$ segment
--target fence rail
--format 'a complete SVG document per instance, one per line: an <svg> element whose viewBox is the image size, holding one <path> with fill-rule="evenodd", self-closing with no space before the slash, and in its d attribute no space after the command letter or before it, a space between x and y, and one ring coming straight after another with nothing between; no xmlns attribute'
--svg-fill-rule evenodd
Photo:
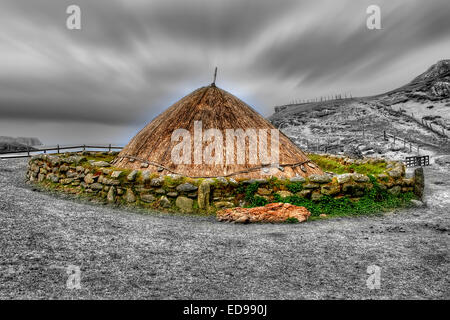
<svg viewBox="0 0 450 320"><path fill-rule="evenodd" d="M112 151L113 150L120 150L124 148L119 146L114 146L110 144L106 146L85 145L65 146L58 145L54 147L44 148L34 148L29 147L27 150L17 151L8 151L0 153L0 159L4 159L23 158L31 157L35 153L45 153L53 151L56 151L56 153L60 153L64 150L72 150L79 149L86 152L86 149L96 149ZM12 156L1 156L4 155L8 155L8 154Z"/></svg>
<svg viewBox="0 0 450 320"><path fill-rule="evenodd" d="M405 162L406 166L409 167L426 166L430 166L429 155L425 155L427 156L422 156L406 157Z"/></svg>

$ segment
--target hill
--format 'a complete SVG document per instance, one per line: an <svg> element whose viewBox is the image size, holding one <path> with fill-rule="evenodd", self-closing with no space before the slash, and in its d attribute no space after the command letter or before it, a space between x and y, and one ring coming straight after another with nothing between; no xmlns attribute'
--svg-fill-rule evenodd
<svg viewBox="0 0 450 320"><path fill-rule="evenodd" d="M300 147L316 151L325 151L337 153L345 152L351 146L355 146L365 155L381 155L398 158L416 154L419 147L419 153L431 154L449 150L450 124L450 60L441 60L404 86L380 95L347 99L342 99L319 102L288 105L275 107L275 112L270 118L271 122L285 133Z"/></svg>

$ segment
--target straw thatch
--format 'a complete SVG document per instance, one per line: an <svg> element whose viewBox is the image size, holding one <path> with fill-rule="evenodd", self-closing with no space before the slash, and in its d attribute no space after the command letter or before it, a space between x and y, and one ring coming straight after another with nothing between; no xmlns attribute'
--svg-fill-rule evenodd
<svg viewBox="0 0 450 320"><path fill-rule="evenodd" d="M268 129L268 143L270 147L270 129L276 128L254 110L236 97L212 84L198 89L181 99L157 117L135 136L116 158L114 165L121 168L147 170L164 174L174 173L189 177L218 177L229 176L235 178L264 178L268 176L260 170L264 163L249 164L248 157L248 144L246 148L246 159L245 164L226 164L226 161L222 164L194 164L193 156L191 164L174 164L171 158L172 149L180 142L172 142L171 137L174 130L182 128L188 130L193 137L194 127L194 121L202 121L203 132L210 128L218 129L223 133L225 145L225 129ZM280 169L271 170L270 174L279 177L307 176L311 174L323 174L322 170L310 161L305 154L287 137L280 132L279 137L279 151ZM208 143L204 142L204 148ZM194 149L192 140L192 151Z"/></svg>

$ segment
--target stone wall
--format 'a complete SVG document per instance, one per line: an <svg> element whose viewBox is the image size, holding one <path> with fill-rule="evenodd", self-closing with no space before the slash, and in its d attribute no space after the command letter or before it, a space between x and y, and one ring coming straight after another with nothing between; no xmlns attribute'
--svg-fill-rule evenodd
<svg viewBox="0 0 450 320"><path fill-rule="evenodd" d="M339 197L349 196L354 202L375 186L369 176L358 173L314 175L307 178L295 177L288 180L282 180L274 178L243 180L236 180L232 178L193 179L175 175L160 175L139 170L124 170L111 167L110 163L101 160L105 153L91 152L67 153L63 155L39 155L31 158L26 176L29 181L47 188L88 197L115 204L137 206L156 210L189 213L213 213L219 209L246 205L248 201L248 187L253 186L254 196L264 198L266 202L274 202L278 196L285 197L294 195L318 201L324 196ZM373 176L381 188L395 195L406 192L420 191L424 187L416 185L414 178L406 179L404 164L396 162L388 162L384 173Z"/></svg>

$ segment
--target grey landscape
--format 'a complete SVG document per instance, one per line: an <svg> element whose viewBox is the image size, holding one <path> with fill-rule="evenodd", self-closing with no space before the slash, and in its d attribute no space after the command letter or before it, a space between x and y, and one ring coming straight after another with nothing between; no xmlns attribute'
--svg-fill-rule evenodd
<svg viewBox="0 0 450 320"><path fill-rule="evenodd" d="M82 29L69 31L66 26L68 0L3 0L0 6L0 246L0 300L31 299L391 299L450 300L450 80L450 8L448 0L422 1L380 0L382 28L372 31L366 28L367 8L373 1L297 0L278 1L264 0L170 0L136 1L114 0L77 0L82 12ZM424 166L425 185L424 197L403 208L377 214L342 217L318 217L305 223L245 224L218 222L215 216L156 212L123 207L43 189L25 179L30 154L59 151L60 145L103 145L124 146L145 124L188 93L211 82L214 68L218 67L217 86L231 91L262 115L307 153L344 155L355 159L382 158L403 162L412 157L429 157L429 165ZM368 286L369 269L376 265L381 272L379 289ZM73 288L73 270L77 270L79 283ZM405 174L411 177L415 168L410 166Z"/></svg>

